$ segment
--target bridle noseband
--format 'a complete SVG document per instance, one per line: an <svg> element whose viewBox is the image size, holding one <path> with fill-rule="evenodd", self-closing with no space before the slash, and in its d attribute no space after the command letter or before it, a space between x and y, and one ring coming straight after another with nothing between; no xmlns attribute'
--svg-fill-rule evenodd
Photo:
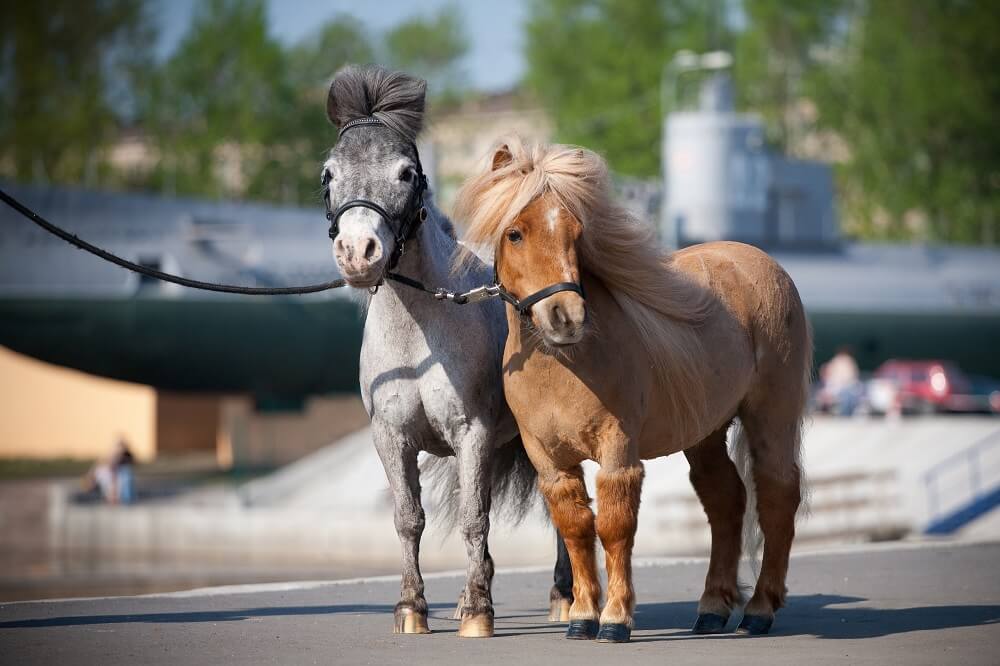
<svg viewBox="0 0 1000 666"><path fill-rule="evenodd" d="M579 294L582 298L586 297L581 283L571 282L561 282L553 284L537 291L521 299L517 298L501 284L497 271L496 262L494 262L494 283L496 290L495 294L504 301L512 305L522 318L527 318L530 314L531 307L546 298L560 292L571 291Z"/></svg>
<svg viewBox="0 0 1000 666"><path fill-rule="evenodd" d="M392 217L383 207L368 199L354 199L343 204L335 210L331 209L329 182L331 178L329 172L324 172L322 181L326 210L326 217L330 222L329 236L332 242L340 233L340 219L344 213L353 208L366 208L377 213L394 232L394 248L387 264L386 272L393 270L405 251L405 243L413 238L421 224L427 219L428 213L423 201L423 197L428 185L416 146L411 140L410 144L414 153L416 165L416 182L402 216L399 228L395 230L391 223ZM338 139L347 131L356 127L385 125L382 121L375 117L363 117L348 122L339 130Z"/></svg>

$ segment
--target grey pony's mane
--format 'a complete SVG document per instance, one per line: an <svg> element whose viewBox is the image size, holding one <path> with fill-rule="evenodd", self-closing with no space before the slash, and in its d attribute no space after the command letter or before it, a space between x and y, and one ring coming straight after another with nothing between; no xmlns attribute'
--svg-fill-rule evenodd
<svg viewBox="0 0 1000 666"><path fill-rule="evenodd" d="M416 141L417 136L422 128L425 105L426 81L400 72L391 72L379 66L347 65L336 74L329 90L327 102L327 113L331 122L339 127L356 118L373 116L412 142Z"/></svg>

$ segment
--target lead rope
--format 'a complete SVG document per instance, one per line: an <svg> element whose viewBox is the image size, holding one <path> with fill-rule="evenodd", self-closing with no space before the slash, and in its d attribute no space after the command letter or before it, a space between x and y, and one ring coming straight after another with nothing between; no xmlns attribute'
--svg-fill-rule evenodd
<svg viewBox="0 0 1000 666"><path fill-rule="evenodd" d="M48 221L0 188L0 200L45 231L84 251L127 270L159 280L189 288L214 292L264 296L311 294L344 287L347 283L342 279L316 284L293 287L251 287L199 281L167 273L132 262L109 252L90 243ZM458 304L474 303L498 295L500 287L496 285L487 285L464 292L455 292L442 288L432 289L413 279L391 272L385 277L432 295L438 300L448 300Z"/></svg>

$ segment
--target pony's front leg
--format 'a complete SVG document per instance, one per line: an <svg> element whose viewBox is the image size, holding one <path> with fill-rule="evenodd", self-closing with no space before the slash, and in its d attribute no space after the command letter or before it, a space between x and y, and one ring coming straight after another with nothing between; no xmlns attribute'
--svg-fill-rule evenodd
<svg viewBox="0 0 1000 666"><path fill-rule="evenodd" d="M569 624L566 635L567 639L592 639L596 637L598 628L600 585L596 565L595 542L595 522L580 465L568 470L557 470L543 458L536 455L531 458L539 470L539 487L545 498L553 521L564 541L572 567L572 603L569 610Z"/></svg>
<svg viewBox="0 0 1000 666"><path fill-rule="evenodd" d="M429 634L427 622L428 607L424 594L424 584L419 567L419 550L421 537L425 526L425 516L420 497L420 486L416 447L392 432L373 426L374 443L385 470L393 497L395 526L402 548L401 597L394 610L394 633L415 634Z"/></svg>
<svg viewBox="0 0 1000 666"><path fill-rule="evenodd" d="M596 639L603 642L625 642L630 639L635 605L631 561L644 471L641 463L637 462L628 466L614 467L603 467L597 476L598 511L596 523L598 533L605 551L608 581L607 600L600 619L600 630Z"/></svg>
<svg viewBox="0 0 1000 666"><path fill-rule="evenodd" d="M466 585L460 600L462 605L460 617L461 621L458 633L459 637L491 637L494 633L494 613L491 588L494 574L494 565L488 549L488 538L490 526L491 476L493 441L485 432L476 429L463 438L458 453L461 497L460 502L460 529L467 549L468 567Z"/></svg>

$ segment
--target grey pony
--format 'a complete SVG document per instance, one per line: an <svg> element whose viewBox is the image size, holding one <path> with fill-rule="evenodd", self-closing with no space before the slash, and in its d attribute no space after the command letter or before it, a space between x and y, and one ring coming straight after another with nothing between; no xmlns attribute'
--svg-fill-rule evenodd
<svg viewBox="0 0 1000 666"><path fill-rule="evenodd" d="M394 230L399 230L416 184L418 159L414 142L422 126L426 85L423 80L373 66L347 66L336 75L329 90L327 109L329 120L338 127L358 118L375 117L382 123L351 128L340 137L322 168L331 210L355 198L376 202L392 219L364 207L351 208L342 214L333 250L340 272L352 287L376 291L368 300L360 363L360 382L364 404L371 418L373 438L393 495L395 525L402 547L401 597L394 612L395 633L427 633L427 606L419 563L419 546L425 523L417 453L424 451L434 455L423 465L459 524L469 558L466 583L456 611L461 636L492 636L494 614L491 589L494 567L488 546L491 503L512 505L512 513L522 515L534 498L535 476L502 393L501 355L507 332L502 303L494 301L460 305L435 300L431 295L384 278L395 245ZM450 220L436 208L428 192L423 196L427 217L406 245L394 271L425 284L466 290L492 281L492 267L476 259L468 271L454 276L449 268L458 246ZM550 619L564 619L572 598L572 574L564 544L559 537Z"/></svg>

